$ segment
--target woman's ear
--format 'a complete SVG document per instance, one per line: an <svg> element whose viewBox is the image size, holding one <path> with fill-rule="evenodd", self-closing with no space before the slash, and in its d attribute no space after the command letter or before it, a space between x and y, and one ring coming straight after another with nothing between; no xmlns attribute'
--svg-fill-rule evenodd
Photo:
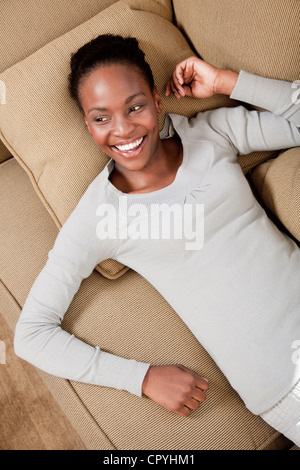
<svg viewBox="0 0 300 470"><path fill-rule="evenodd" d="M88 122L84 114L83 113L83 117L86 125L89 132L91 132L89 126Z"/></svg>
<svg viewBox="0 0 300 470"><path fill-rule="evenodd" d="M156 87L154 87L153 91L153 95L157 111L158 115L159 114L162 112L163 104L162 106L162 101L159 93Z"/></svg>

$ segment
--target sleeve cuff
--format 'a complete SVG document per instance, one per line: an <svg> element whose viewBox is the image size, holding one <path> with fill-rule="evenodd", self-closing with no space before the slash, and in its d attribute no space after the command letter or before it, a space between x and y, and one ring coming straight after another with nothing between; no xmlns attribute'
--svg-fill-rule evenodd
<svg viewBox="0 0 300 470"><path fill-rule="evenodd" d="M251 104L258 107L274 112L276 110L277 114L280 114L279 103L279 99L286 107L287 100L290 99L292 89L290 83L279 80L271 79L255 75L241 70L236 84L230 96L233 99Z"/></svg>
<svg viewBox="0 0 300 470"><path fill-rule="evenodd" d="M101 355L101 382L99 385L115 388L119 390L125 390L133 394L142 397L142 383L150 365L150 364L145 363L123 358L112 354L101 351L99 351Z"/></svg>

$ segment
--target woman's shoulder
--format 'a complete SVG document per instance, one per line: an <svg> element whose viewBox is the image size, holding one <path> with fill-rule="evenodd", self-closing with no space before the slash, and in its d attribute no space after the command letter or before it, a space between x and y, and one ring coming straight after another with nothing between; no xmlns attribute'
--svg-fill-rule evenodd
<svg viewBox="0 0 300 470"><path fill-rule="evenodd" d="M213 143L218 143L224 145L224 137L226 137L226 128L228 121L230 121L235 113L240 114L238 108L243 108L241 105L236 107L222 107L210 110L200 111L192 117L188 117L177 114L170 114L169 117L172 121L175 130L178 134L181 140L210 141Z"/></svg>
<svg viewBox="0 0 300 470"><path fill-rule="evenodd" d="M76 225L83 225L87 228L92 224L95 218L96 209L100 203L106 202L106 194L105 187L108 180L108 170L106 165L104 169L100 171L97 176L88 183L86 188L79 197L77 202L75 206L71 211L67 217L63 225L65 229L69 226Z"/></svg>

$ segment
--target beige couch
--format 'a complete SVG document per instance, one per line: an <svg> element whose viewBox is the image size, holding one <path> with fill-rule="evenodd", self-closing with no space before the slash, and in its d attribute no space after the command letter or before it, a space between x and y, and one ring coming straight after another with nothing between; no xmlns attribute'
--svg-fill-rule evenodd
<svg viewBox="0 0 300 470"><path fill-rule="evenodd" d="M1 83L0 127L1 131L0 166L1 233L0 248L0 312L13 330L32 283L43 266L60 228L93 178L101 171L107 159L92 142L79 113L67 92L68 64L71 52L96 35L108 32L133 35L138 38L152 67L157 85L162 94L167 80L177 62L195 53L214 65L238 71L242 69L269 77L294 81L299 79L299 25L300 1L293 0L264 0L237 1L233 0L128 0L117 2L110 0L65 1L29 0L12 0L1 5L0 41ZM248 411L213 361L158 292L139 275L113 260L108 260L99 265L88 279L84 280L67 313L63 323L64 328L90 344L117 355L155 364L182 363L209 378L211 386L206 402L188 418L183 418L161 407L145 397L139 398L126 392L64 380L39 372L88 449L122 450L285 449L292 447L290 442ZM300 240L299 203L299 149L285 151L277 158L277 153L254 153L239 159L245 174L273 219L296 240ZM238 104L227 98L218 96L208 100L163 98L164 110L190 116L201 110Z"/></svg>

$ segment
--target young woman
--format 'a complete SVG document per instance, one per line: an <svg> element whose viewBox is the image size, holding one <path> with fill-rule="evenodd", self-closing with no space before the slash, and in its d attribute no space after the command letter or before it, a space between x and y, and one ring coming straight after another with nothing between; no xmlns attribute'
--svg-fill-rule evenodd
<svg viewBox="0 0 300 470"><path fill-rule="evenodd" d="M90 275L96 265L104 259L113 258L137 271L157 288L211 355L252 412L260 415L273 426L299 445L300 413L300 366L292 360L292 346L300 337L299 297L300 293L300 254L298 246L274 226L254 197L237 162L237 155L257 150L278 149L300 145L300 111L292 100L292 84L255 76L242 71L238 73L215 68L194 56L178 64L166 88L166 94L202 98L224 93L236 99L262 107L273 112L247 111L244 107L226 108L200 113L191 120L179 115L167 115L163 130L159 133L158 116L162 109L161 99L153 81L152 73L135 39L108 35L99 37L84 46L72 57L69 81L71 95L77 101L88 129L97 145L110 157L109 163L91 184L60 232L46 264L32 287L17 326L15 336L15 351L21 357L50 373L66 378L126 390L139 396L143 393L161 405L185 417L205 400L209 381L181 365L154 366L115 356L88 345L61 329L60 323L83 279ZM158 226L158 213L169 219L169 237L164 237Z"/></svg>

